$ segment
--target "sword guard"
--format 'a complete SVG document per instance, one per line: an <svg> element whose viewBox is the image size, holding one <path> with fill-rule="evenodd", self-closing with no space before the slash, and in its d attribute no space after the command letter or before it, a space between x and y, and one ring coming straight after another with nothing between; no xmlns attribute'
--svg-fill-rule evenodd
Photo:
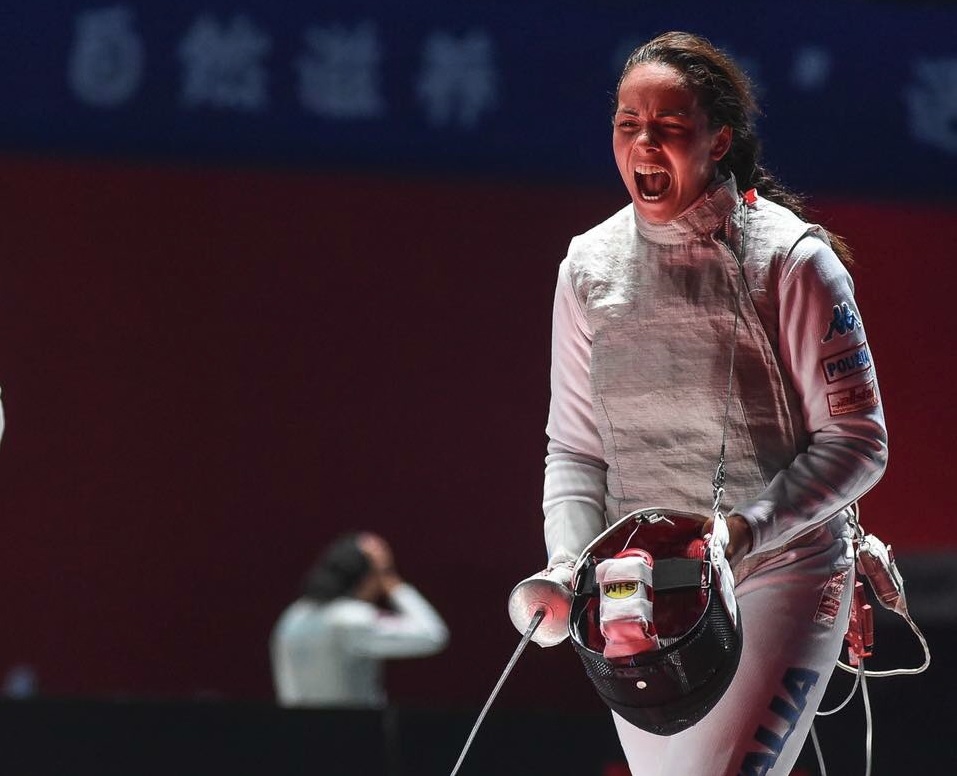
<svg viewBox="0 0 957 776"><path fill-rule="evenodd" d="M570 587L572 568L563 566L556 566L533 575L518 583L510 594L508 602L508 613L513 624L520 633L526 633L536 615L541 612L541 622L534 631L531 640L543 647L556 646L568 637L568 620L573 596Z"/></svg>

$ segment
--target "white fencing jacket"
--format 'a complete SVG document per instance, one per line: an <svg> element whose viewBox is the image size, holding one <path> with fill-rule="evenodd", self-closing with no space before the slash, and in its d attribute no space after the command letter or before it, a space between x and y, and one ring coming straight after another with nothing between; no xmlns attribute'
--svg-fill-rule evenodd
<svg viewBox="0 0 957 776"><path fill-rule="evenodd" d="M553 317L551 388L544 494L545 534L549 565L576 559L586 544L606 527L636 508L657 507L711 515L712 484L725 428L727 473L722 511L743 515L753 531L754 547L741 566L752 566L839 514L877 482L887 464L886 434L875 369L848 273L828 244L825 232L762 197L739 198L733 178L713 185L694 206L672 222L654 225L643 220L631 204L573 241L559 271ZM728 402L733 342L734 369Z"/></svg>

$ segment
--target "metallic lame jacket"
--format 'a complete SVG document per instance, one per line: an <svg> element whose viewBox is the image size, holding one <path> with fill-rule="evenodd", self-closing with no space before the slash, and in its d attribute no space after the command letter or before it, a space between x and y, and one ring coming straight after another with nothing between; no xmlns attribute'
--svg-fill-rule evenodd
<svg viewBox="0 0 957 776"><path fill-rule="evenodd" d="M887 462L886 434L875 370L849 276L820 227L806 224L785 208L760 197L739 198L733 178L715 184L695 206L671 223L653 225L641 219L631 204L573 241L559 271L553 318L551 397L544 489L545 537L550 565L575 559L594 536L633 509L655 507L712 515L712 483L724 440L727 473L721 511L743 515L753 531L754 544L735 576L821 528L879 481Z"/></svg>

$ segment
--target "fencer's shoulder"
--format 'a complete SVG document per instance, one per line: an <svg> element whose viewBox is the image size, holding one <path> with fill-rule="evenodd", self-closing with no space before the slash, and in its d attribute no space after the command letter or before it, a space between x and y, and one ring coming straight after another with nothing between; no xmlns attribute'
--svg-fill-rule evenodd
<svg viewBox="0 0 957 776"><path fill-rule="evenodd" d="M594 257L596 252L611 245L615 245L628 240L634 232L635 226L634 211L633 206L629 203L608 218L584 232L572 238L569 248L568 257L574 261L583 261Z"/></svg>
<svg viewBox="0 0 957 776"><path fill-rule="evenodd" d="M804 237L812 237L828 245L826 231L818 225L807 221L785 206L760 196L746 209L749 232L757 239L766 242L787 253Z"/></svg>
<svg viewBox="0 0 957 776"><path fill-rule="evenodd" d="M776 247L789 247L813 225L807 223L790 209L760 196L745 207L746 228L749 236L756 241Z"/></svg>
<svg viewBox="0 0 957 776"><path fill-rule="evenodd" d="M796 265L809 259L829 261L834 257L826 231L821 226L803 219L786 207L760 196L746 208L745 223L746 241L745 264L749 272L767 276L772 282L782 279L791 273Z"/></svg>
<svg viewBox="0 0 957 776"><path fill-rule="evenodd" d="M605 275L625 256L630 255L633 251L637 233L633 206L629 203L603 221L571 239L567 255L563 263L565 271L576 285L592 277Z"/></svg>
<svg viewBox="0 0 957 776"><path fill-rule="evenodd" d="M787 224L805 223L802 219L790 209L759 194L754 199L749 205L749 211L755 218L765 220L772 223Z"/></svg>

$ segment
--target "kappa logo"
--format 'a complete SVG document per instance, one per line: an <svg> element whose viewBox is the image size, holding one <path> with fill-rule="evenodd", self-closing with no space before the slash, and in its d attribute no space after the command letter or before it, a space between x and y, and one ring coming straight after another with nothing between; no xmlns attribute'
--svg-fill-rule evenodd
<svg viewBox="0 0 957 776"><path fill-rule="evenodd" d="M861 323L857 314L846 301L833 307L833 315L824 338L822 339L822 343L828 343L835 335L843 336L860 327Z"/></svg>
<svg viewBox="0 0 957 776"><path fill-rule="evenodd" d="M877 406L879 402L875 381L870 379L866 384L827 394L830 416L837 416Z"/></svg>
<svg viewBox="0 0 957 776"><path fill-rule="evenodd" d="M821 364L827 384L867 371L872 366L870 354L866 342L822 360Z"/></svg>

